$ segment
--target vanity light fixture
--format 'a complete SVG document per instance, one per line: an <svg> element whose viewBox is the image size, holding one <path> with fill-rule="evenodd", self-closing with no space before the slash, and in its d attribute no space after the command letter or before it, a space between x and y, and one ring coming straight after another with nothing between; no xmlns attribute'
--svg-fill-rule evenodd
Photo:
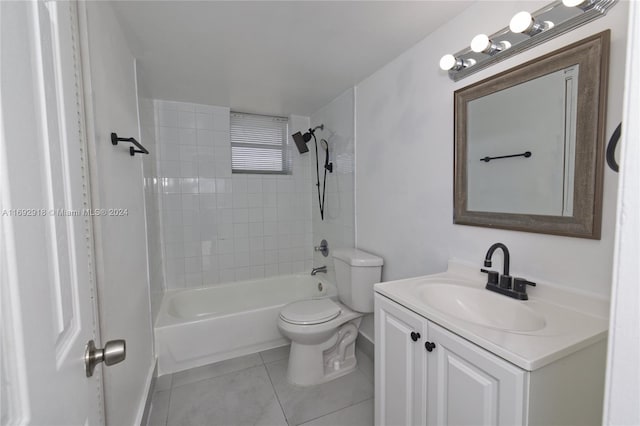
<svg viewBox="0 0 640 426"><path fill-rule="evenodd" d="M446 55L442 57L439 64L441 69L448 72L449 77L454 81L458 81L463 78L494 64L572 30L605 15L619 0L554 0L543 8L531 13L524 11L520 12L513 16L508 26L492 34L480 34L473 38L470 46L458 52Z"/></svg>
<svg viewBox="0 0 640 426"><path fill-rule="evenodd" d="M453 55L449 54L445 54L440 60L439 64L441 69L445 71L454 70L460 70L467 67L471 66L475 64L475 60L471 59L465 60L457 58Z"/></svg>
<svg viewBox="0 0 640 426"><path fill-rule="evenodd" d="M529 12L522 11L514 15L510 22L509 27L510 31L514 33L520 33L525 34L531 37L554 26L552 22L548 21L542 22L536 20Z"/></svg>
<svg viewBox="0 0 640 426"><path fill-rule="evenodd" d="M489 55L493 55L510 47L512 45L506 41L502 41L497 43L492 40L485 34L479 34L472 39L470 46L472 51L478 53L484 53Z"/></svg>

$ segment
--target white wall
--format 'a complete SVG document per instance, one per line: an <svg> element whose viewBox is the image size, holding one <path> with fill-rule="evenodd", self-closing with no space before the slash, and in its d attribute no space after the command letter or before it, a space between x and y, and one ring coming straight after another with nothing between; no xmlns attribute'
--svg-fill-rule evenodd
<svg viewBox="0 0 640 426"><path fill-rule="evenodd" d="M262 175L232 174L229 126L229 108L225 107L156 100L155 105L156 134L158 139L158 177L162 197L163 253L165 265L167 289L203 286L305 271L311 268L311 222L308 159L292 153L292 175ZM290 116L289 134L308 128L308 117Z"/></svg>
<svg viewBox="0 0 640 426"><path fill-rule="evenodd" d="M548 2L478 2L357 86L356 117L357 150L356 179L357 247L382 255L385 260L383 279L390 280L444 271L448 257L458 258L481 266L484 255L491 243L501 241L510 248L513 274L556 283L608 297L610 290L617 175L608 169L605 173L602 239L597 241L456 225L452 224L453 126L453 94L455 90L608 28L612 30L609 90L606 135L610 135L621 119L625 50L627 2L619 2L607 16L456 83L452 82L438 67L439 58L445 53L461 50L477 33L490 33L504 27L515 13L523 9L534 11Z"/></svg>
<svg viewBox="0 0 640 426"><path fill-rule="evenodd" d="M639 309L640 301L640 268L637 261L640 256L640 146L640 124L637 119L640 114L640 82L637 77L640 72L640 3L636 2L630 6L629 21L628 50L625 91L625 104L621 144L622 156L620 171L620 180L616 235L609 338L607 362L607 375L603 424L608 425L640 425L640 366L638 362L640 358L640 313Z"/></svg>
<svg viewBox="0 0 640 426"><path fill-rule="evenodd" d="M125 339L127 343L126 361L103 369L106 424L121 425L133 424L140 421L154 361L147 259L142 161L142 155L129 156L129 144L123 143L117 146L111 144L110 133L115 132L122 136L139 138L135 60L128 49L110 5L105 2L81 2L81 20L85 17L88 34L88 46L83 55L89 126L89 138L92 208L127 209L129 214L122 216L101 216L94 219L99 315L102 343L112 339Z"/></svg>

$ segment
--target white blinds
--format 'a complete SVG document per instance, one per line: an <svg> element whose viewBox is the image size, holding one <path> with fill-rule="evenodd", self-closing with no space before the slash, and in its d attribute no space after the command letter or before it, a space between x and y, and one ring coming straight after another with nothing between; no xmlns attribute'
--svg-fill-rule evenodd
<svg viewBox="0 0 640 426"><path fill-rule="evenodd" d="M230 123L230 131L232 155L232 169L234 173L273 173L286 174L290 173L290 160L287 146L288 118L232 112Z"/></svg>

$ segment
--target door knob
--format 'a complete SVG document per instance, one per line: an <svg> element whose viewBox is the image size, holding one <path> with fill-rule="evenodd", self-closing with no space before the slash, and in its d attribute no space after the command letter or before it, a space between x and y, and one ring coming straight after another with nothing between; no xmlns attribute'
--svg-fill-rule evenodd
<svg viewBox="0 0 640 426"><path fill-rule="evenodd" d="M411 332L410 335L411 339L415 342L419 339L421 338L420 333L415 332Z"/></svg>
<svg viewBox="0 0 640 426"><path fill-rule="evenodd" d="M126 341L120 339L120 340L107 341L103 349L96 348L94 341L90 340L86 346L84 360L85 358L85 371L87 377L91 377L97 364L104 362L106 366L114 365L123 361L126 357Z"/></svg>

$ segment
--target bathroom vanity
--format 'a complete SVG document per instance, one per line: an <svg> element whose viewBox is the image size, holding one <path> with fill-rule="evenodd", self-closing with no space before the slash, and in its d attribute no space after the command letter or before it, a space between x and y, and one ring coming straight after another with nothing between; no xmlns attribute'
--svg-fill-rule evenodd
<svg viewBox="0 0 640 426"><path fill-rule="evenodd" d="M428 425L467 424L500 425L601 424L604 387L608 302L603 299L569 291L555 286L541 283L530 291L530 301L519 301L485 290L486 277L476 268L451 261L446 273L377 284L375 288L376 347L375 396L375 425Z"/></svg>

